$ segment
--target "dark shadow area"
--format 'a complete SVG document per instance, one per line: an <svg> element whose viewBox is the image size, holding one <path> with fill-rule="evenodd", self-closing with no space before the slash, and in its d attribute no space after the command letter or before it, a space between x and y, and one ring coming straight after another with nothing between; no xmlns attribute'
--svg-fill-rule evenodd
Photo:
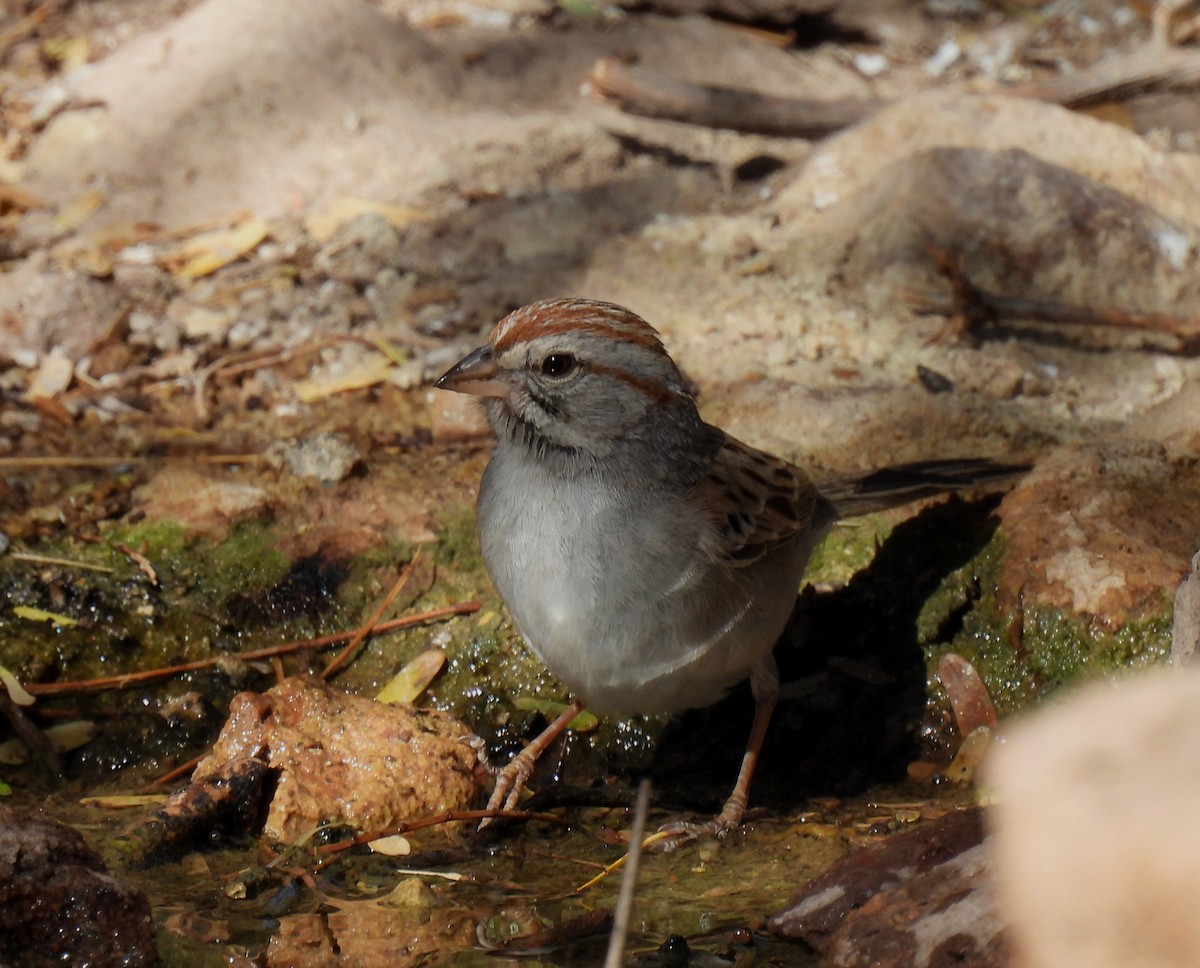
<svg viewBox="0 0 1200 968"><path fill-rule="evenodd" d="M777 708L751 793L751 806L790 811L814 795L851 796L874 784L903 778L907 764L918 758L917 732L925 712L926 662L917 637L917 618L926 601L948 574L966 563L986 545L994 533L996 498L972 503L953 499L929 508L896 528L870 564L843 588L827 594L804 593L776 650L784 697ZM752 717L753 703L747 683L714 707L692 711L672 722L660 744L652 773L661 801L700 811L716 810L731 790L739 766Z"/></svg>
<svg viewBox="0 0 1200 968"><path fill-rule="evenodd" d="M989 341L1002 342L1018 341L1058 349L1102 353L1114 352L1151 354L1172 353L1187 357L1200 356L1200 340L1184 341L1178 336L1145 328L1105 326L1098 321L1093 325L1075 325L1016 319L982 321L972 326L968 335L973 346L982 347Z"/></svg>
<svg viewBox="0 0 1200 968"><path fill-rule="evenodd" d="M793 38L787 47L794 50L813 50L825 44L855 45L873 43L875 39L866 31L838 23L837 17L826 11L812 13L790 10L785 14L781 11L779 16L739 16L718 11L710 12L711 19L733 25L774 32L782 31L791 34Z"/></svg>

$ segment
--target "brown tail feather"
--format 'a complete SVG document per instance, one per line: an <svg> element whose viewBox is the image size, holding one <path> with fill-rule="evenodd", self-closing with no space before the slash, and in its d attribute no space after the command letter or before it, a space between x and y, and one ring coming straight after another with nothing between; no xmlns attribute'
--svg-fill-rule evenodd
<svg viewBox="0 0 1200 968"><path fill-rule="evenodd" d="M1029 465L1001 464L984 459L951 459L914 462L897 465L873 471L838 475L820 482L817 490L833 507L839 519L883 510L937 494L971 489L988 490L1005 490L1029 470Z"/></svg>

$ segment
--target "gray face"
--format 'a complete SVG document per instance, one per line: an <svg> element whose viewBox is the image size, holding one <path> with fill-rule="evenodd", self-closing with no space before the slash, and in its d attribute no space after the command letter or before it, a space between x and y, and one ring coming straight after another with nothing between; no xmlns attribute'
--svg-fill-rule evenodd
<svg viewBox="0 0 1200 968"><path fill-rule="evenodd" d="M638 474L644 482L673 471L694 480L721 445L722 434L700 421L693 388L671 360L654 329L630 311L607 303L568 299L534 303L512 312L498 323L487 342L450 369L436 384L441 388L480 396L502 446L531 452L560 475L589 470L619 475Z"/></svg>
<svg viewBox="0 0 1200 968"><path fill-rule="evenodd" d="M553 447L603 454L622 440L643 437L647 409L664 404L672 410L694 411L693 400L679 371L665 354L642 345L615 341L587 332L552 334L520 343L496 355L497 377L510 387L507 397L489 400L489 414L499 430L526 428Z"/></svg>

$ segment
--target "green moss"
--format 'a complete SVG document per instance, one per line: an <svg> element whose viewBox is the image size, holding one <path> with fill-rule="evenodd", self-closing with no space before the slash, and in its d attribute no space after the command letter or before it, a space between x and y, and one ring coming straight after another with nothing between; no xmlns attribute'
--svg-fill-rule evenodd
<svg viewBox="0 0 1200 968"><path fill-rule="evenodd" d="M1000 603L997 593L1007 547L998 533L978 555L948 576L923 607L918 620L918 637L927 654L931 698L944 700L934 675L938 660L947 652L959 653L976 667L1000 713L1012 712L1064 684L1099 675L1110 675L1163 661L1170 652L1170 611L1165 600L1143 617L1132 619L1114 633L1085 618L1052 608L1024 605L1017 611Z"/></svg>
<svg viewBox="0 0 1200 968"><path fill-rule="evenodd" d="M107 569L101 570L69 564L33 564L5 559L0 562L0 579L8 590L8 604L35 607L72 617L79 624L61 628L16 617L11 608L0 610L0 661L27 681L88 679L174 664L230 650L230 640L251 638L255 631L229 619L225 607L233 597L272 587L286 572L291 562L275 547L276 534L262 523L250 521L236 526L225 541L215 542L191 535L174 522L148 521L106 529L103 542L80 542L67 536L44 541L34 550L40 555ZM144 557L156 575L154 582L133 558L115 546L122 545ZM263 636L279 642L274 631L259 630Z"/></svg>
<svg viewBox="0 0 1200 968"><path fill-rule="evenodd" d="M145 556L157 574L159 586L195 605L210 609L217 608L232 595L266 587L282 578L292 562L277 547L279 535L273 526L260 520L248 519L236 523L224 539L217 541L190 533L178 523L168 520L143 521L132 525L116 525L107 530L103 537L112 544L122 544ZM128 575L137 576L136 565L127 557L113 548L109 553L109 562Z"/></svg>
<svg viewBox="0 0 1200 968"><path fill-rule="evenodd" d="M435 557L439 564L447 565L465 572L484 572L484 567L476 530L476 516L473 508L467 508L447 516L438 532L434 550Z"/></svg>
<svg viewBox="0 0 1200 968"><path fill-rule="evenodd" d="M814 585L841 585L849 581L856 573L869 566L880 546L892 532L896 522L895 515L877 514L840 522L814 551L805 572L804 580Z"/></svg>

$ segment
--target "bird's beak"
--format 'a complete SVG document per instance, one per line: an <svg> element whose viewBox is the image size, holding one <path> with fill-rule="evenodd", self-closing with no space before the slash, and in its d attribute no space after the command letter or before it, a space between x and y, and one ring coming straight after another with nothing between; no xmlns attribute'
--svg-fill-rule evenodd
<svg viewBox="0 0 1200 968"><path fill-rule="evenodd" d="M500 398L509 396L509 386L502 380L497 377L497 370L491 346L484 344L462 359L438 379L435 387L483 397L495 397Z"/></svg>

